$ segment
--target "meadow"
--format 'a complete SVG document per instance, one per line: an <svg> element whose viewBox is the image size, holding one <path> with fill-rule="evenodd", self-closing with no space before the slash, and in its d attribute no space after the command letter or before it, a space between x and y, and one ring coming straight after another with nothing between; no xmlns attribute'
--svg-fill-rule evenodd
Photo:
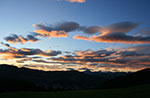
<svg viewBox="0 0 150 98"><path fill-rule="evenodd" d="M123 88L107 89L94 90L72 91L64 91L48 92L14 92L0 93L0 98L150 98L150 92L149 94L150 88L150 84L146 84L148 85L135 86L137 87Z"/></svg>

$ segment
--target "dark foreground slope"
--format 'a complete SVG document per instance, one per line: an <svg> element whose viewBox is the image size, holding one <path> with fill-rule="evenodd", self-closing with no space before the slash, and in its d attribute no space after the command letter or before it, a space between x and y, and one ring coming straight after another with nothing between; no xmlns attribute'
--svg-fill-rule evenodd
<svg viewBox="0 0 150 98"><path fill-rule="evenodd" d="M150 68L146 68L148 69L144 69L130 74L121 76L119 77L117 77L105 82L102 86L102 88L119 88L130 87L139 85L150 84L150 77L149 79L150 75Z"/></svg>
<svg viewBox="0 0 150 98"><path fill-rule="evenodd" d="M0 91L38 91L42 91L47 90L51 91L58 90L72 90L89 89L93 89L99 87L97 86L107 80L107 78L103 77L99 77L92 75L87 74L75 71L66 71L47 72L35 70L33 70L25 68L18 68L14 66L4 65L0 65Z"/></svg>
<svg viewBox="0 0 150 98"><path fill-rule="evenodd" d="M7 93L0 93L0 98L150 98L150 92L149 94L150 89L150 85L144 85L140 86L127 88L111 89L92 90L80 91L70 91L54 92L23 92Z"/></svg>

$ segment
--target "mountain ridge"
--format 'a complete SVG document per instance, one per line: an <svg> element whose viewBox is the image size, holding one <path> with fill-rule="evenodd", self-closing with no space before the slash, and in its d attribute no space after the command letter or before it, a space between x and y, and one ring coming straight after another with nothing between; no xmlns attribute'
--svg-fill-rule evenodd
<svg viewBox="0 0 150 98"><path fill-rule="evenodd" d="M103 88L124 88L128 87L141 85L146 84L150 84L150 78L147 77L150 75L150 68L146 68L141 70L140 70L136 72L128 74L123 76L117 77L105 82L102 87Z"/></svg>

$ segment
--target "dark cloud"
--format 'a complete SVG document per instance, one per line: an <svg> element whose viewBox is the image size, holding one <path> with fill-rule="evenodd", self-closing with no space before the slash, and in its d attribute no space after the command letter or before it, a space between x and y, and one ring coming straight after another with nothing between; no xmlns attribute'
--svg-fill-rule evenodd
<svg viewBox="0 0 150 98"><path fill-rule="evenodd" d="M32 35L27 35L27 36L28 41L35 42L40 40Z"/></svg>
<svg viewBox="0 0 150 98"><path fill-rule="evenodd" d="M1 42L1 44L7 47L10 47L10 45L5 43Z"/></svg>
<svg viewBox="0 0 150 98"><path fill-rule="evenodd" d="M102 27L96 26L88 26L90 27L84 26L80 26L78 23L74 22L70 21L72 22L69 22L65 21L67 22L58 23L54 25L50 25L48 26L40 24L33 24L33 26L40 30L44 30L50 32L55 31L59 31L57 32L62 31L69 33L67 32L80 31L81 31L87 34L94 34L98 32L100 32L101 28Z"/></svg>
<svg viewBox="0 0 150 98"><path fill-rule="evenodd" d="M103 28L98 26L90 26L88 27L81 27L81 31L82 31L87 34L94 34L102 31Z"/></svg>
<svg viewBox="0 0 150 98"><path fill-rule="evenodd" d="M109 33L116 32L120 32L124 33L129 32L134 29L138 27L140 24L140 23L129 22L127 21L125 22L120 22L109 25L104 27L104 31L108 31Z"/></svg>
<svg viewBox="0 0 150 98"><path fill-rule="evenodd" d="M78 23L74 22L65 22L61 23L59 25L59 23L55 25L55 29L53 30L58 30L58 31L62 30L66 32L70 32L76 30L80 27Z"/></svg>
<svg viewBox="0 0 150 98"><path fill-rule="evenodd" d="M144 45L140 45L134 46L129 48L129 50L141 52L145 52L150 51L150 44L146 44ZM145 51L146 50L148 51Z"/></svg>
<svg viewBox="0 0 150 98"><path fill-rule="evenodd" d="M139 36L133 36L125 34L120 32L115 32L117 33L110 33L100 36L102 35L96 36L91 37L91 40L93 40L97 42L101 42L112 43L125 43L132 44L136 43L141 44L146 43L150 43L150 37L149 36L145 37Z"/></svg>
<svg viewBox="0 0 150 98"><path fill-rule="evenodd" d="M98 26L82 26L78 23L71 21L70 22L66 21L64 22L63 22L52 25L34 24L33 26L37 29L29 35L26 36L28 37L19 36L15 34L9 36L4 38L7 41L11 43L25 43L29 41L32 42L36 42L40 40L36 37L50 37L48 38L55 37L68 37L68 33L71 32L76 31L80 32L79 31L83 32L87 34L94 34L99 32L101 34L98 36L93 36L88 38L88 37L77 35L72 38L86 40L92 41L93 40L97 42L108 42L133 43L149 43L149 36L133 36L125 34L128 33L132 30L136 28L140 25L139 23L131 22L121 22L117 23L102 27ZM116 32L120 32L121 33L116 33Z"/></svg>
<svg viewBox="0 0 150 98"><path fill-rule="evenodd" d="M61 22L63 23L58 23L54 25L50 25L48 26L40 24L34 24L33 26L39 29L43 29L50 32L53 31L58 31L71 32L76 30L80 28L78 27L80 27L78 23L74 22Z"/></svg>
<svg viewBox="0 0 150 98"><path fill-rule="evenodd" d="M9 36L4 38L5 40L11 43L23 43L23 44L29 41L32 42L36 42L40 40L40 39L37 38L32 35L27 35L27 37L26 38L22 36L14 34L13 34Z"/></svg>
<svg viewBox="0 0 150 98"><path fill-rule="evenodd" d="M95 32L100 32L100 35L96 36L95 35L90 37L88 37L77 35L72 38L78 39L85 40L93 41L91 40L93 40L97 42L115 43L126 43L131 44L136 43L141 44L146 43L150 43L150 36L147 36L149 32L144 32L146 33L145 36L139 36L127 34L132 30L136 28L140 25L140 23L130 22L120 22L118 23L113 24L106 26L102 27L96 26L87 27L86 29L86 27L82 27L82 29L80 29L86 33L91 34L97 33Z"/></svg>

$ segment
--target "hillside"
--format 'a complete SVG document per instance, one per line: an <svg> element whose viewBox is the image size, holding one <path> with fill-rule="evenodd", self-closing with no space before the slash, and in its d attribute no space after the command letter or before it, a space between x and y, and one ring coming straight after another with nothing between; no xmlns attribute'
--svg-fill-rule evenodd
<svg viewBox="0 0 150 98"><path fill-rule="evenodd" d="M81 72L73 71L59 71L47 72L36 70L29 69L25 68L18 68L14 66L6 65L0 65L0 81L1 91L14 91L19 91L25 89L23 90L28 90L30 91L35 90L31 88L32 86L36 88L37 91L38 90L73 90L86 89L90 89L97 88L97 86L107 80L107 78L94 76L95 75L89 75ZM12 89L12 88L16 88L17 89Z"/></svg>
<svg viewBox="0 0 150 98"><path fill-rule="evenodd" d="M146 84L150 84L150 77L149 79L150 73L150 68L147 68L142 70L126 75L122 75L124 76L117 77L105 82L102 86L102 88L119 88L128 87L140 85Z"/></svg>

